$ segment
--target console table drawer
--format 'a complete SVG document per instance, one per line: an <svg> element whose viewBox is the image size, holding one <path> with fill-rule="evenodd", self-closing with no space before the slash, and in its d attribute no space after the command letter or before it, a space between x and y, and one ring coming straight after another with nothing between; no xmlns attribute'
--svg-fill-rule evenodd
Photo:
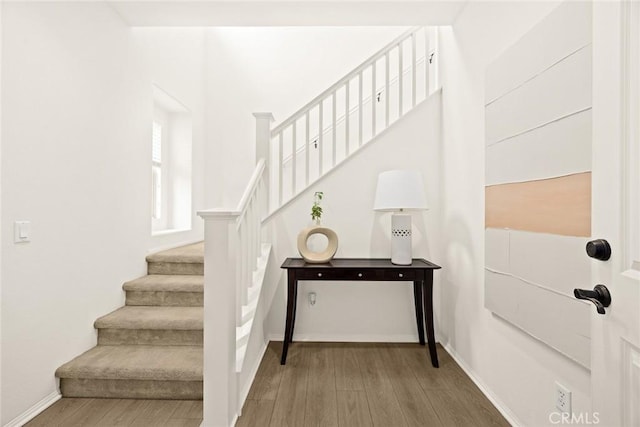
<svg viewBox="0 0 640 427"><path fill-rule="evenodd" d="M302 270L297 272L297 278L300 280L336 280L342 276L340 273L334 270L326 269L320 269L316 270L310 269Z"/></svg>
<svg viewBox="0 0 640 427"><path fill-rule="evenodd" d="M395 270L388 270L384 271L384 280L413 280L417 278L416 270L399 270L401 269Z"/></svg>
<svg viewBox="0 0 640 427"><path fill-rule="evenodd" d="M296 271L298 280L352 280L356 281L360 280L365 281L400 281L405 280L409 281L416 280L422 280L423 276L420 271L408 269L394 269L390 270L374 269L350 269L340 270L319 268L317 269L308 268Z"/></svg>

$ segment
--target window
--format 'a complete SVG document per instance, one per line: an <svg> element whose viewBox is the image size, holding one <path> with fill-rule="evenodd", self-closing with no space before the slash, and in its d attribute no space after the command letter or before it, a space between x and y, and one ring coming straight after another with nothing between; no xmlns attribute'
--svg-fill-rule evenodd
<svg viewBox="0 0 640 427"><path fill-rule="evenodd" d="M153 85L153 110L151 140L151 195L150 199L151 209L151 235L157 235L190 229L193 214L192 195L192 116L190 111L181 103L163 90Z"/></svg>
<svg viewBox="0 0 640 427"><path fill-rule="evenodd" d="M159 123L154 121L152 131L152 219L162 219L162 127Z"/></svg>

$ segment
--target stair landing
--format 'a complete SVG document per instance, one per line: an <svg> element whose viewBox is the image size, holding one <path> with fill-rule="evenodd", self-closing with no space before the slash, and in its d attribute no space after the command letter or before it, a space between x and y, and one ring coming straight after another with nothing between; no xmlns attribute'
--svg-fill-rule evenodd
<svg viewBox="0 0 640 427"><path fill-rule="evenodd" d="M204 263L204 242L198 242L198 243L171 249L153 254L146 257L148 265L148 274L172 274L195 275L203 275L204 271L203 267Z"/></svg>

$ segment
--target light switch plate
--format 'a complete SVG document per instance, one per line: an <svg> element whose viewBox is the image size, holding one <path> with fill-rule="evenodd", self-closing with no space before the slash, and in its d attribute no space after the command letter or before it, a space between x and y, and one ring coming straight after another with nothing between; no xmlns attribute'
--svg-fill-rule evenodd
<svg viewBox="0 0 640 427"><path fill-rule="evenodd" d="M23 243L30 242L30 221L14 221L14 243Z"/></svg>

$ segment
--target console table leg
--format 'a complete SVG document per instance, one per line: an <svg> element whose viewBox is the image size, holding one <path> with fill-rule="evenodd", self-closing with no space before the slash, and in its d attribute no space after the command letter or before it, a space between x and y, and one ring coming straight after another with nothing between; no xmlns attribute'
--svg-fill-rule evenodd
<svg viewBox="0 0 640 427"><path fill-rule="evenodd" d="M431 358L432 366L438 368L439 366L437 354L434 330L433 311L433 276L431 271L426 278L424 292L423 292L425 312L425 320L427 331L428 346Z"/></svg>
<svg viewBox="0 0 640 427"><path fill-rule="evenodd" d="M297 281L294 275L289 271L288 278L287 307L287 311L285 329L282 352L280 365L285 365L288 351L288 347L292 339L295 320L295 316L297 297Z"/></svg>
<svg viewBox="0 0 640 427"><path fill-rule="evenodd" d="M419 340L420 345L425 345L424 326L423 301L422 292L423 294L423 285L422 281L413 281L414 289L414 299Z"/></svg>

